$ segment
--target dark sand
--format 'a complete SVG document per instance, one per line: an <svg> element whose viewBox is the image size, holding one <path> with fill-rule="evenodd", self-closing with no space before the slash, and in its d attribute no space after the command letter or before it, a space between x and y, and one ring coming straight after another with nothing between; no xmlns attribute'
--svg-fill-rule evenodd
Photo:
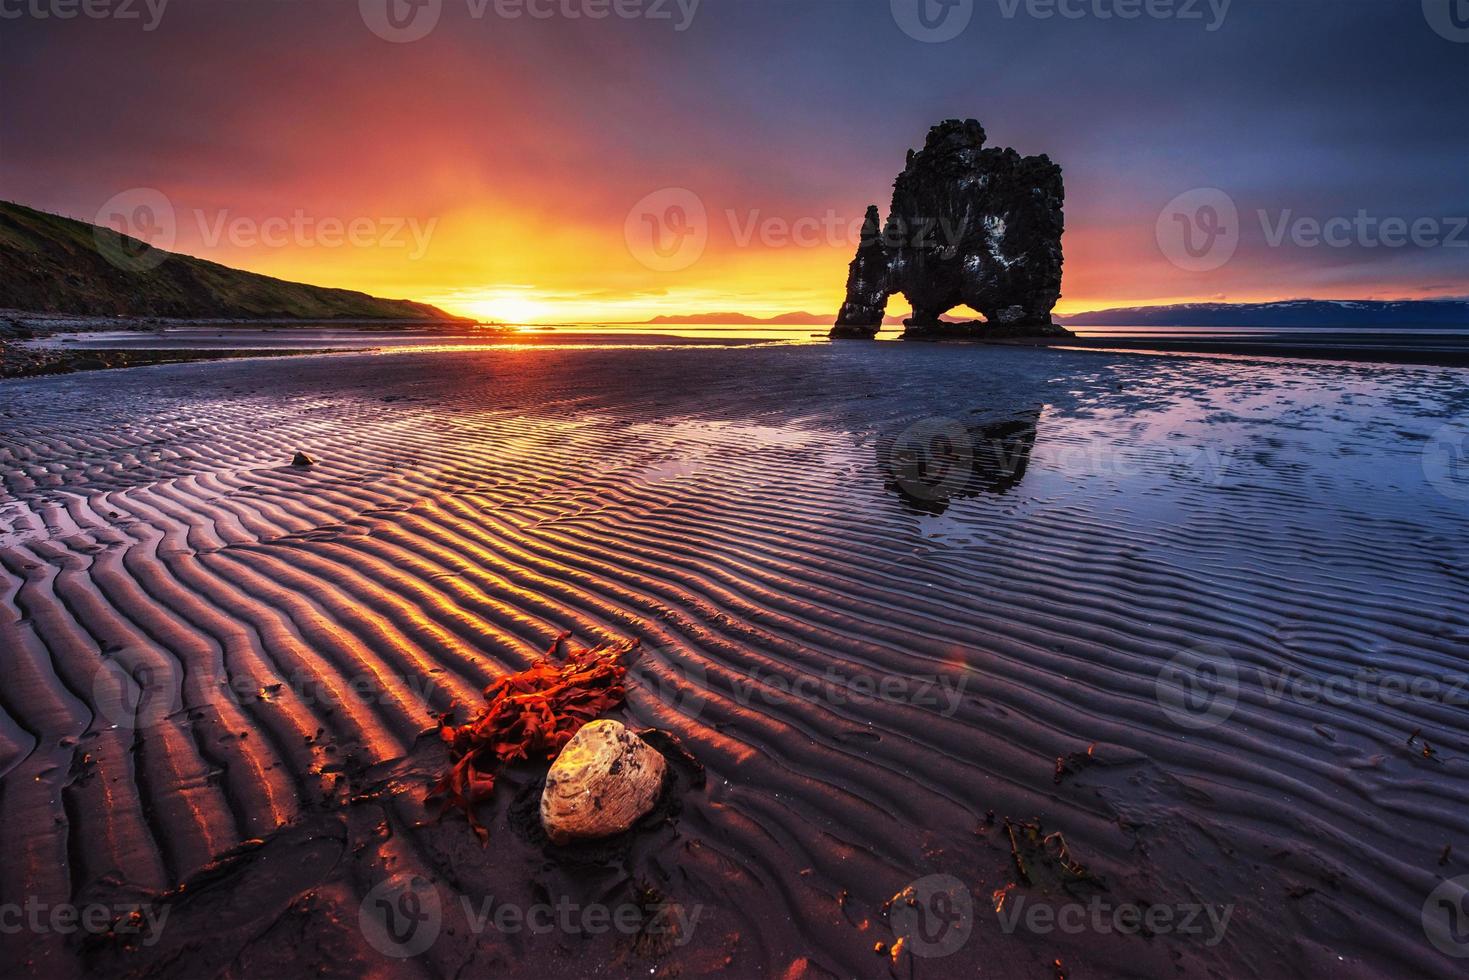
<svg viewBox="0 0 1469 980"><path fill-rule="evenodd" d="M1469 412L1465 370L881 344L729 349L410 352L203 363L15 381L0 386L0 904L142 905L161 932L86 938L33 929L0 933L4 977L698 976L1055 977L1058 959L1068 976L1460 976L1463 964L1432 945L1421 914L1435 885L1469 871L1469 715L1448 686L1469 669L1469 487L1437 466L1447 423ZM570 852L548 849L529 819L535 772L500 791L484 849L459 817L436 822L420 803L426 782L445 765L430 716L532 658L563 628L585 641L637 635L647 648L622 719L675 734L705 771L682 765L667 807L629 839ZM1039 865L1011 901L1231 909L1223 935L1007 932L990 894L1017 880L1004 818L1055 829L1099 883L1066 887ZM661 906L698 919L676 942L644 918L639 933L477 929L469 910L492 903ZM436 909L434 941L414 959L381 956L362 931L386 882L416 873ZM904 445L972 430L1001 440L1008 467L944 472L936 492L903 467ZM1236 667L1233 710L1216 694L1165 711L1159 672L1190 650ZM934 874L955 877L973 904L916 938L892 896ZM1316 683L1341 676L1434 678L1436 695L1272 696L1277 677ZM873 950L909 931L896 966ZM309 470L287 465L298 447L321 461ZM1096 749L1058 775L1057 758Z"/></svg>

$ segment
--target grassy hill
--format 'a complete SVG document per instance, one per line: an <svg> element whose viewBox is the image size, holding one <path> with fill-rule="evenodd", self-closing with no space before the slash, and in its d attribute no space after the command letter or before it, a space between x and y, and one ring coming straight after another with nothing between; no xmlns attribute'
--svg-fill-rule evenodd
<svg viewBox="0 0 1469 980"><path fill-rule="evenodd" d="M97 226L7 202L0 202L0 308L88 316L255 319L270 318L440 321L456 319L429 304L382 299L359 292L300 284L238 270L189 256L157 250L140 241Z"/></svg>

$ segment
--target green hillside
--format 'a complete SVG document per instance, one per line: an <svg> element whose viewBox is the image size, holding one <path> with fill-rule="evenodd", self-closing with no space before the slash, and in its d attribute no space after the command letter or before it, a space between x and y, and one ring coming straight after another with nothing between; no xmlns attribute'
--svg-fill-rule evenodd
<svg viewBox="0 0 1469 980"><path fill-rule="evenodd" d="M385 300L354 291L313 286L242 271L192 257L154 249L140 241L97 226L7 202L0 202L0 308L37 312L99 316L255 319L259 318L437 320L456 319L430 305L403 300Z"/></svg>

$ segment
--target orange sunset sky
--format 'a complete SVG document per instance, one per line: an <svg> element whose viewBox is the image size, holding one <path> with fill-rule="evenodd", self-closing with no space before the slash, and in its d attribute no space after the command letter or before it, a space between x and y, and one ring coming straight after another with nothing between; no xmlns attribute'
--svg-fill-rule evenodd
<svg viewBox="0 0 1469 980"><path fill-rule="evenodd" d="M391 43L369 30L358 3L335 0L237 3L175 0L153 30L114 21L7 20L0 81L29 97L0 100L0 197L91 221L118 194L155 187L171 202L176 250L275 276L436 303L452 312L512 322L639 320L662 314L733 311L762 316L798 311L835 315L865 206L885 206L905 152L942 118L978 117L996 144L1049 155L1064 167L1067 189L1064 294L1057 312L1188 301L1465 296L1466 248L1272 245L1261 218L1356 216L1445 219L1465 212L1462 179L1469 129L1469 58L1414 17L1376 5L1338 4L1324 22L1296 3L1238 10L1219 31L1177 22L1048 22L1003 18L981 5L965 35L945 44L919 44L896 27L884 2L704 2L690 21L485 18L446 0L434 31L410 43ZM1156 221L1172 199L1195 188L1220 188L1239 206L1239 252L1219 269L1193 273L1170 262L1156 240ZM707 211L707 248L685 269L652 269L630 250L624 228L637 203L665 188L687 188ZM265 243L249 230L291 220L365 222L381 236L408 221L424 235L338 246L312 231ZM797 244L779 233L800 221L815 237ZM752 223L773 221L776 234L749 233Z"/></svg>

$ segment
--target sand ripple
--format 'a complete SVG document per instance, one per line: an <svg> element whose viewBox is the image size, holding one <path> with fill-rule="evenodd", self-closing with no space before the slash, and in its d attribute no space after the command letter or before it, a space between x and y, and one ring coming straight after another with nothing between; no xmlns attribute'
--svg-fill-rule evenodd
<svg viewBox="0 0 1469 980"><path fill-rule="evenodd" d="M694 939L656 962L781 975L804 957L812 975L881 975L873 943L892 940L882 903L916 878L955 874L975 896L974 936L951 958L912 960L919 975L1045 975L1058 956L1077 974L1454 975L1420 927L1422 903L1441 878L1469 870L1469 685L1451 687L1469 668L1469 535L1462 504L1424 480L1422 448L1446 418L1465 417L1464 372L996 350L883 348L476 352L209 364L7 384L0 391L0 828L0 901L79 902L164 893L255 838L294 871L258 886L230 874L260 910L177 927L167 960L116 957L52 935L11 937L35 976L215 969L210 934L236 965L294 961L308 949L394 972L355 936L357 905L383 875L411 868L475 895L461 826L423 827L414 777L437 762L423 734L435 713L527 662L564 628L588 642L638 635L646 646L626 720L675 733L707 770L658 853L636 851L622 879L656 877L661 891L707 908ZM1183 937L1004 934L988 896L1015 876L991 812L1057 828L1119 903L1235 905L1233 922L1217 948ZM902 457L905 431L934 418L951 433L1028 432L1023 473L913 487ZM472 938L462 927L415 963L447 976L478 958L510 972L553 976L566 951L528 936ZM1159 678L1180 655L1231 664L1228 716L1199 727L1159 703ZM349 814L373 778L393 786L374 823L396 833L364 833ZM509 863L533 880L544 862L528 840L500 844L500 888ZM1439 696L1382 697L1384 676L1437 680ZM1095 743L1094 763L1057 783L1055 760ZM301 902L317 910L301 938L280 925ZM1311 689L1352 678L1350 696L1312 699ZM544 888L574 890L586 881L555 870ZM311 470L287 466L297 447L321 460ZM608 970L648 973L645 962L606 959Z"/></svg>

